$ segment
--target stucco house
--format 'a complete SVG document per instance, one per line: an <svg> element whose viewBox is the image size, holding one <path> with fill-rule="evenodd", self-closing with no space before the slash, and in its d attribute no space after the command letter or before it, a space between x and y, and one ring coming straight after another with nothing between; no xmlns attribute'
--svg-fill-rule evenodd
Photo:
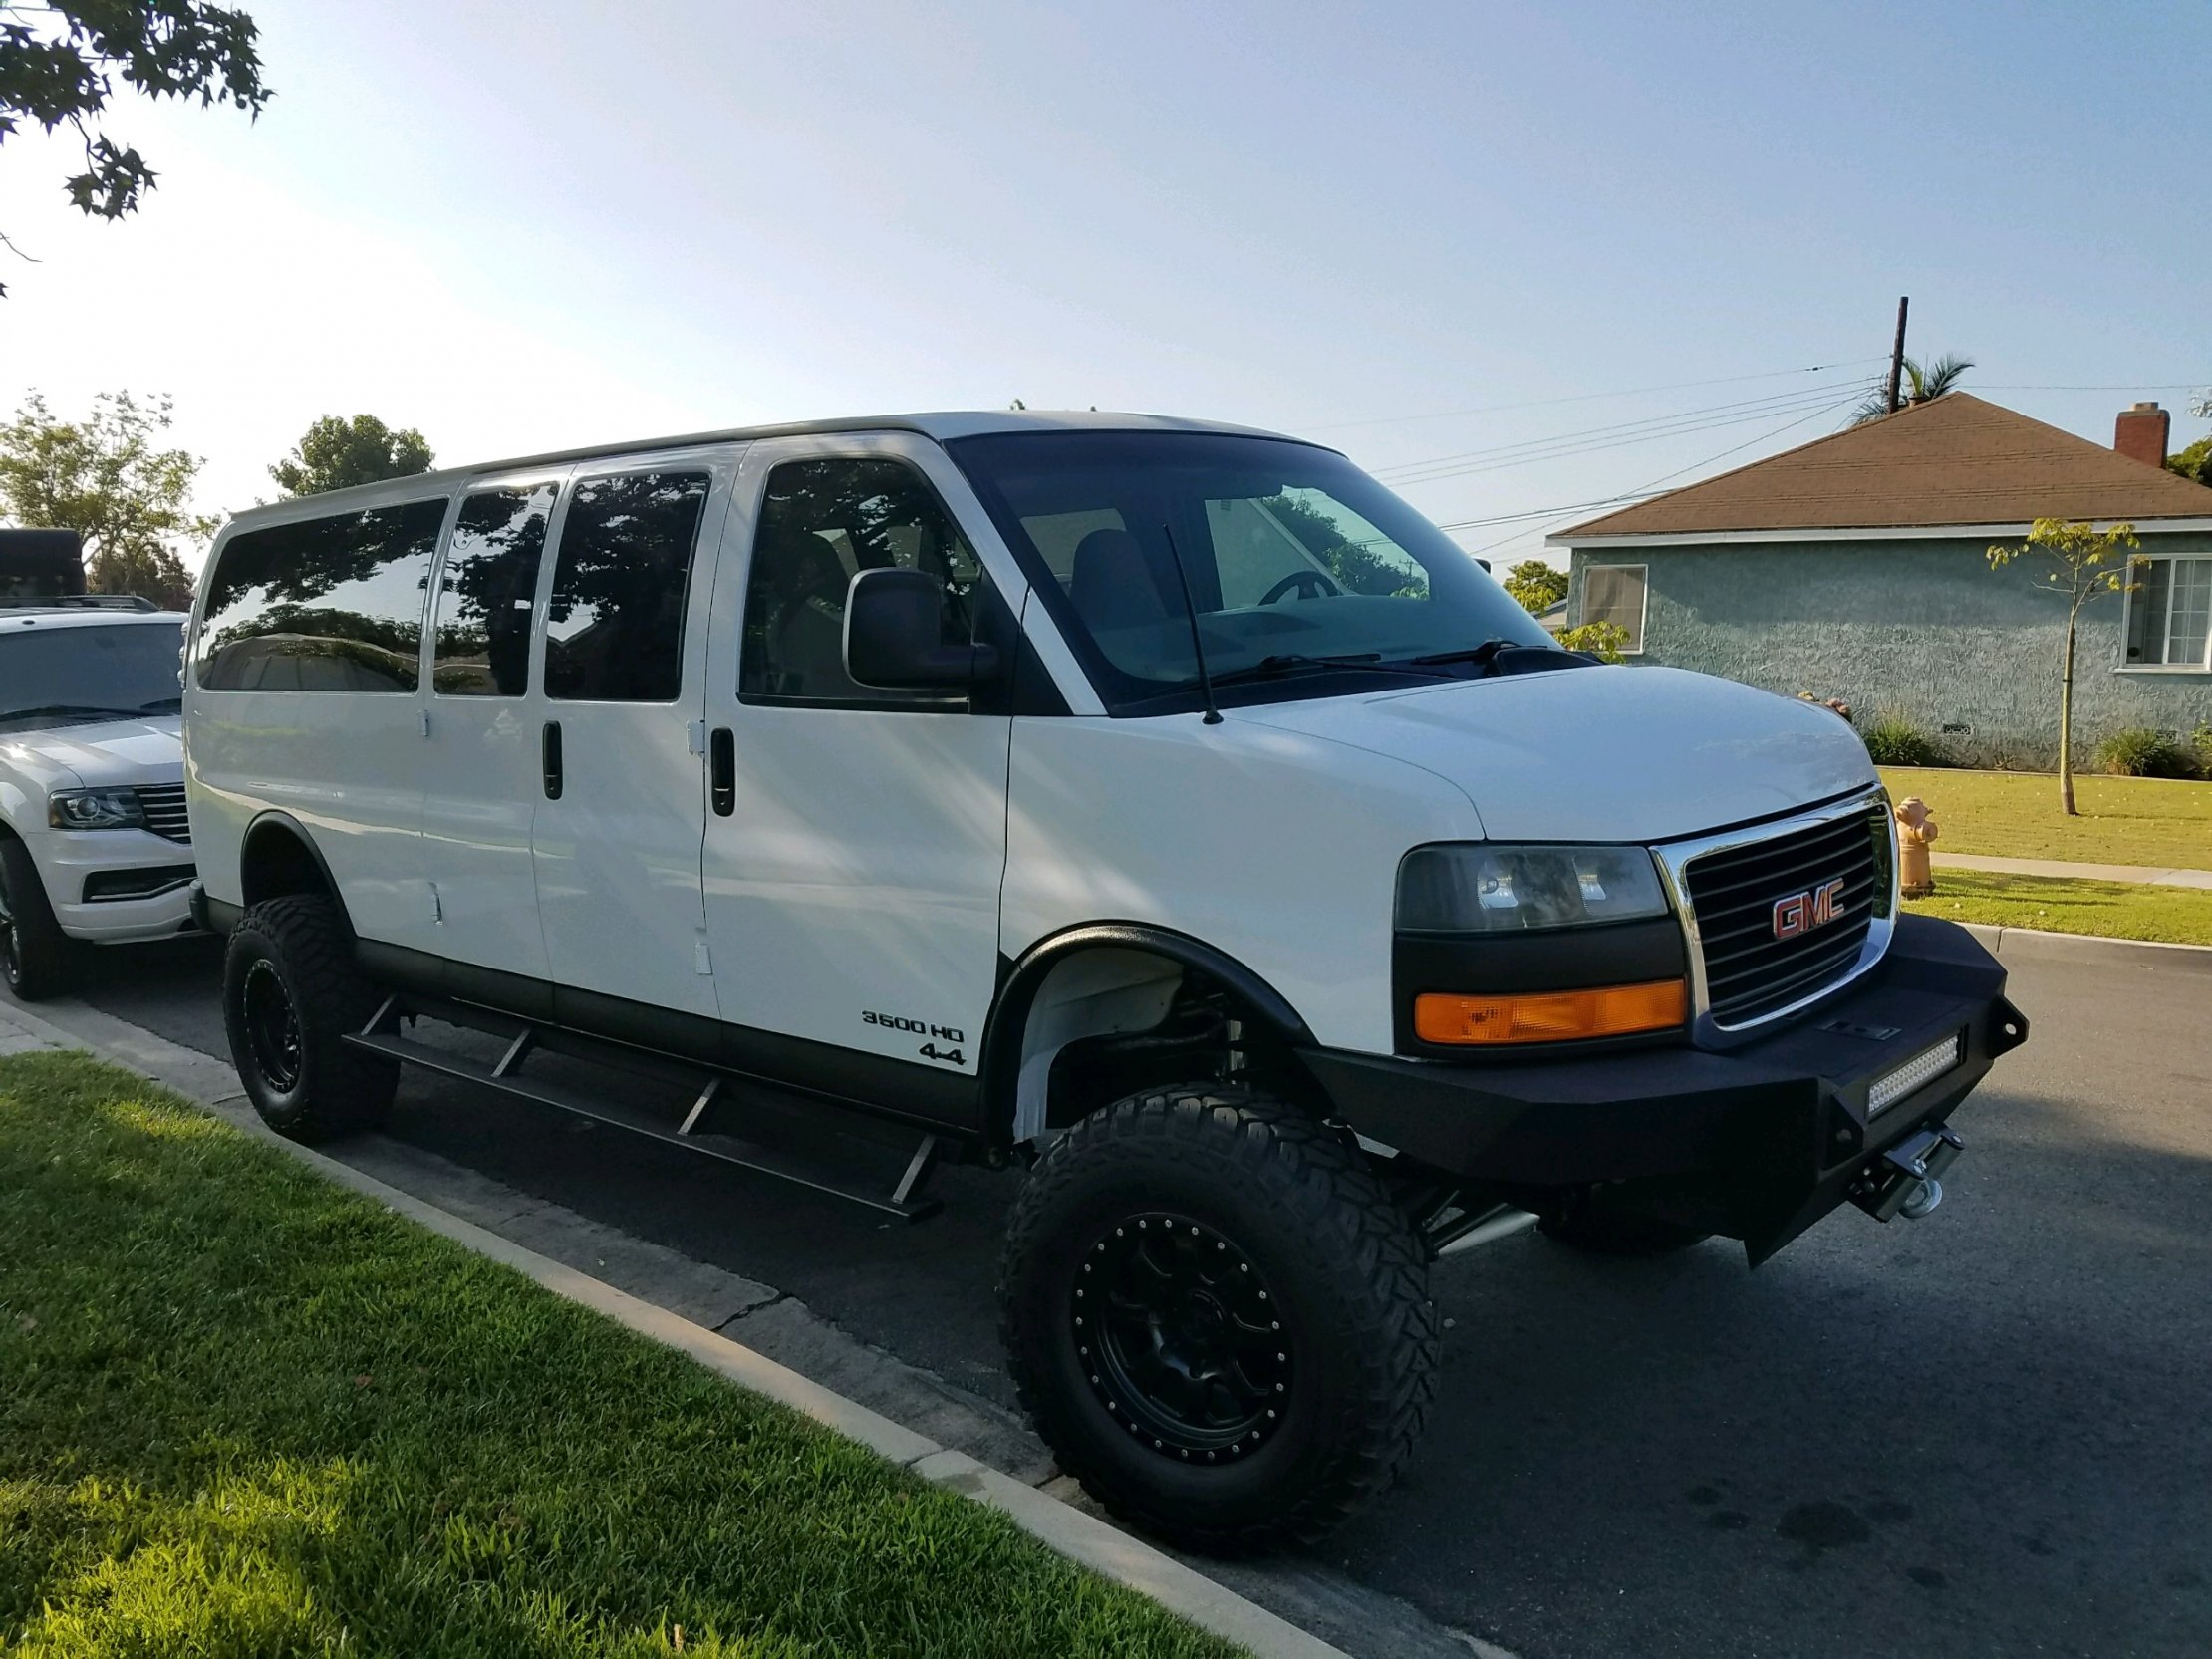
<svg viewBox="0 0 2212 1659"><path fill-rule="evenodd" d="M1716 673L1785 693L1843 698L1863 718L1890 710L1909 718L1963 759L2046 765L2056 754L2065 600L2035 588L2024 562L1992 571L1985 551L1992 542L2021 540L2036 517L2132 523L2141 543L2132 592L2095 601L2082 613L2075 681L2075 734L2080 753L2120 727L2147 726L2183 737L2212 721L2212 490L2164 469L2169 415L2151 403L2121 413L2111 449L1966 394L1954 393L1548 536L1569 554L1571 622L1613 620L1629 632L1628 659Z"/></svg>

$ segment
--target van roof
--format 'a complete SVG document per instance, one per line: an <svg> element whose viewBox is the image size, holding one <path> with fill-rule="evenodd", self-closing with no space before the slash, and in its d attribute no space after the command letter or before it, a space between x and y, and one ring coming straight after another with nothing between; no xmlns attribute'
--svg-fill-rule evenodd
<svg viewBox="0 0 2212 1659"><path fill-rule="evenodd" d="M837 432L907 431L941 441L991 433L1062 430L1170 430L1223 433L1300 441L1263 429L1174 416L1091 411L957 411L832 418L729 428L640 440L592 445L471 464L264 504L232 515L231 524L298 515L312 503L316 511L451 488L475 476L626 454L779 437Z"/></svg>

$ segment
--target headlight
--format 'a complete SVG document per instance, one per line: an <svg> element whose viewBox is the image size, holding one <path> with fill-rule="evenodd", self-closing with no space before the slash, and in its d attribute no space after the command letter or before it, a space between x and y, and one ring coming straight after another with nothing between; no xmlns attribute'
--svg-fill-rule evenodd
<svg viewBox="0 0 2212 1659"><path fill-rule="evenodd" d="M135 793L129 790L87 790L57 791L49 795L49 820L52 828L68 830L144 828L144 816Z"/></svg>
<svg viewBox="0 0 2212 1659"><path fill-rule="evenodd" d="M1444 844L1414 849L1401 864L1396 901L1396 926L1400 932L1450 934L1513 932L1573 927L1668 915L1669 907L1648 849L1631 846Z"/></svg>

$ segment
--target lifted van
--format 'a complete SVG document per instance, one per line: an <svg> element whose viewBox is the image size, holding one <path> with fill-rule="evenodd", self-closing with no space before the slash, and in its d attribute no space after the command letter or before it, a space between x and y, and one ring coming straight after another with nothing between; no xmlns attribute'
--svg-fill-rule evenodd
<svg viewBox="0 0 2212 1659"><path fill-rule="evenodd" d="M241 1081L270 1125L305 1139L376 1124L411 1060L915 1216L939 1156L1024 1163L997 1291L1013 1378L1056 1458L1115 1513L1191 1548L1238 1551L1320 1535L1402 1470L1430 1408L1440 1342L1429 1262L1528 1225L1582 1250L1649 1253L1725 1235L1756 1263L1846 1201L1882 1220L1929 1211L1960 1143L1949 1116L2025 1029L1998 963L1956 926L1899 914L1891 811L1863 747L1833 713L1723 681L1562 652L1467 553L1334 451L1262 432L1146 416L948 414L732 431L440 472L255 509L227 525L208 563L191 626L184 742L203 919L228 932L225 1014ZM879 1188L774 1146L745 1116L762 1099L901 1127L912 1151ZM690 1071L689 1108L667 1116L523 1075L541 1046ZM415 1040L413 1015L475 1025L502 1038L495 1064Z"/></svg>

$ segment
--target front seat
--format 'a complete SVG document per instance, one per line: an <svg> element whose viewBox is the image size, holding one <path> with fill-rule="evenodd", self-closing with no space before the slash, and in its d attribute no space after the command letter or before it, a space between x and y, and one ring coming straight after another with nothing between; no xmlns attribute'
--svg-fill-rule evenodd
<svg viewBox="0 0 2212 1659"><path fill-rule="evenodd" d="M845 672L843 657L843 615L849 579L829 545L812 532L799 532L778 562L789 575L775 627L773 656L777 694L809 697L856 698L866 693Z"/></svg>
<svg viewBox="0 0 2212 1659"><path fill-rule="evenodd" d="M1078 616L1095 632L1127 629L1165 622L1174 612L1167 602L1145 549L1134 535L1122 528L1092 530L1076 546L1071 569L1069 600Z"/></svg>

